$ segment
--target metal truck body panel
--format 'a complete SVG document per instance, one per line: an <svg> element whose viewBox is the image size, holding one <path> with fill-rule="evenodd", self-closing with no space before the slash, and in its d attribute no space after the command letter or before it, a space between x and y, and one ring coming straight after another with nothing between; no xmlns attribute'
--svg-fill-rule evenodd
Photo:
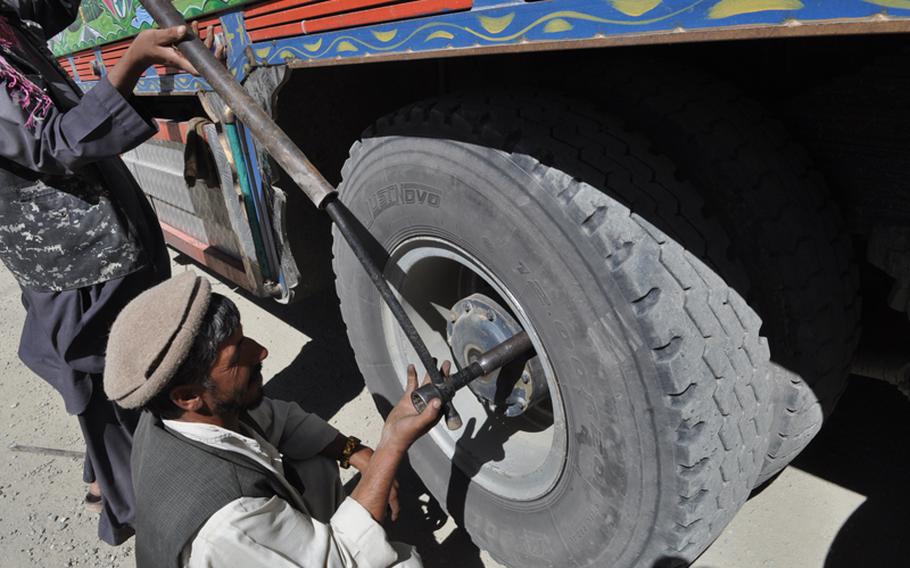
<svg viewBox="0 0 910 568"><path fill-rule="evenodd" d="M201 18L201 25L216 24L216 32L222 32L228 47L228 66L240 80L255 66L276 65L305 66L393 59L464 55L497 52L566 49L623 44L651 44L691 41L910 31L910 0L841 0L837 1L765 0L554 0L538 2L501 2L497 0L412 0L387 4L371 0L275 0L255 5L236 0L192 2L180 1L177 6L191 19L219 12L218 18ZM52 40L52 46L61 63L86 89L125 52L129 36L153 24L138 2L126 7L109 0L84 1L82 14L103 14L67 30ZM204 80L184 74L172 74L165 68L152 69L138 84L138 94L187 94L209 89Z"/></svg>

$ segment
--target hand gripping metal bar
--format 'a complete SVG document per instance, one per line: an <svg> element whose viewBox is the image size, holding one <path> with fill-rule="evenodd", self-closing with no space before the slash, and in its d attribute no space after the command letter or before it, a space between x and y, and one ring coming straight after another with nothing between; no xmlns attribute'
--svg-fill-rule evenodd
<svg viewBox="0 0 910 568"><path fill-rule="evenodd" d="M317 207L325 209L363 266L406 335L434 384L443 385L444 379L425 345L386 281L381 271L353 230L353 215L337 198L337 193L312 164L305 155L246 91L195 35L191 34L176 46L229 106L273 158ZM182 16L168 0L139 0L161 28L188 25ZM461 418L450 404L445 409L447 427L451 429L461 428Z"/></svg>
<svg viewBox="0 0 910 568"><path fill-rule="evenodd" d="M327 202L324 208L348 243L399 324L430 376L431 384L444 385L445 380L419 334L385 279L380 269L361 241L355 233L356 220L348 209L336 198ZM446 404L443 410L447 427L452 430L460 429L463 422L452 404ZM415 407L421 413L424 408Z"/></svg>
<svg viewBox="0 0 910 568"><path fill-rule="evenodd" d="M315 168L304 154L235 79L227 69L196 36L189 32L188 37L176 46L226 102L233 111L253 133L259 142L282 167L296 184L317 207L323 207L326 200L336 194L334 189ZM184 25L190 27L169 0L141 0L142 5L162 28Z"/></svg>
<svg viewBox="0 0 910 568"><path fill-rule="evenodd" d="M521 356L531 351L533 347L527 332L522 331L479 356L475 360L452 376L446 378L443 385L432 383L421 386L412 393L411 398L413 404L418 411L422 411L433 399L438 398L444 403L449 403L457 391L476 379L506 365Z"/></svg>

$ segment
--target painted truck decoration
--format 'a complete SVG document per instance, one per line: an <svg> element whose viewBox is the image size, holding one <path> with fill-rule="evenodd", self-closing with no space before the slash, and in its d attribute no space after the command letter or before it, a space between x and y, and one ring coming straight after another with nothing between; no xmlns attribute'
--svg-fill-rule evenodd
<svg viewBox="0 0 910 568"><path fill-rule="evenodd" d="M253 66L311 62L358 57L383 56L509 46L552 49L554 41L563 47L601 39L645 34L681 35L689 32L750 27L797 27L811 24L856 23L910 17L910 0L548 0L537 2L516 2L505 0L410 0L391 2L384 0L273 0L258 3L241 0L175 0L175 4L187 18L200 19L202 24L215 23L227 41L231 71L241 80ZM152 26L154 22L137 0L84 0L77 21L51 41L52 49L68 72L86 88L120 58L131 36ZM138 85L138 93L190 93L208 88L203 80L180 74L163 83L158 78L170 72L160 67L149 73Z"/></svg>

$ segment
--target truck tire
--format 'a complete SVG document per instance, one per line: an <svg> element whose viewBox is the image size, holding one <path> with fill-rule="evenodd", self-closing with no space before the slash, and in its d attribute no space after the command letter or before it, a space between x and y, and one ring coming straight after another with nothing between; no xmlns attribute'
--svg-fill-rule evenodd
<svg viewBox="0 0 910 568"><path fill-rule="evenodd" d="M647 153L644 142L617 127L615 121L557 97L500 95L452 97L417 103L379 121L352 148L338 193L386 255L386 272L436 358L452 359L428 296L444 306L464 294L479 290L504 302L530 335L547 374L550 401L516 419L487 414L465 388L454 401L466 424L455 434L438 425L411 448L409 461L434 496L480 547L508 566L682 566L695 558L715 539L745 501L759 473L768 442L771 389L766 341L758 335L761 321L740 296L700 259L710 247L726 248L728 241L716 225L700 215L700 203L673 174L672 164ZM406 362L415 360L351 250L336 233L334 266L341 308L358 364L381 411L401 397ZM667 236L667 231L688 236L685 245Z"/></svg>
<svg viewBox="0 0 910 568"><path fill-rule="evenodd" d="M771 438L759 485L784 468L814 437L842 394L860 334L860 303L857 266L852 260L852 244L838 207L806 153L762 106L723 82L691 70L670 69L655 61L640 65L622 65L602 71L612 82L602 93L608 108L621 109L627 122L653 139L656 148L679 164L678 173L692 184L732 239L732 260L740 264L747 277L738 288L763 320L762 334L768 338L775 378L775 415Z"/></svg>

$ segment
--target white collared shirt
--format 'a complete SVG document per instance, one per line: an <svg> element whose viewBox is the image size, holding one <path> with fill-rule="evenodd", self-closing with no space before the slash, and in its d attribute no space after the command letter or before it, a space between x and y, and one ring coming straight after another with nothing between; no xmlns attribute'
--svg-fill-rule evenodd
<svg viewBox="0 0 910 568"><path fill-rule="evenodd" d="M277 568L321 567L328 568L386 568L392 566L422 567L417 554L398 565L399 554L387 538L384 530L358 502L349 497L344 500L326 525L300 511L308 511L303 499L284 477L281 453L269 442L250 429L245 436L224 428L207 424L164 420L165 427L185 437L221 450L235 452L255 461L274 473L294 498L299 510L280 497L262 498L242 497L229 503L213 514L184 549L181 557L184 568L262 567ZM262 404L271 406L265 410L276 416L289 408L267 398ZM282 416L284 423L293 422ZM313 487L315 493L323 488Z"/></svg>

